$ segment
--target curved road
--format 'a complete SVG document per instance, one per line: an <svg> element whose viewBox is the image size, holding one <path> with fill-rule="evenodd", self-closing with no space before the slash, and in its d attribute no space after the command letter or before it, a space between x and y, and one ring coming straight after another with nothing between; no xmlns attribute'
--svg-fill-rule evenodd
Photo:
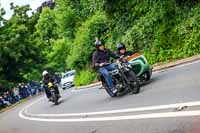
<svg viewBox="0 0 200 133"><path fill-rule="evenodd" d="M117 98L111 98L106 94L105 90L99 89L99 86L78 91L72 90L68 90L62 91L62 97L59 105L56 106L46 100L44 96L34 98L26 103L22 104L7 112L0 114L0 133L44 133L42 132L55 133L57 132L62 133L200 133L200 126L199 128L200 121L200 62L195 62L158 72L154 73L151 82L141 87L141 91L139 94L135 95L128 94Z"/></svg>

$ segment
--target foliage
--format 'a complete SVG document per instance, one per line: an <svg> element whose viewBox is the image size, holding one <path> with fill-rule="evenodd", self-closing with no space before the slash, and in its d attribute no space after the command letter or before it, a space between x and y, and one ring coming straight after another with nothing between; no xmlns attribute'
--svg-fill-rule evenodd
<svg viewBox="0 0 200 133"><path fill-rule="evenodd" d="M31 44L31 36L33 33L34 25L29 25L34 23L30 22L33 20L32 17L28 17L26 13L26 12L30 10L29 6L23 6L21 7L12 5L12 9L14 10L14 13L12 17L9 21L4 22L4 26L0 27L0 41L1 39L0 46L0 75L1 75L0 79L2 80L6 80L12 82L14 82L19 81L23 79L23 75L30 72L31 70L35 69L42 58L40 56L39 52L40 48L36 46L38 45Z"/></svg>
<svg viewBox="0 0 200 133"><path fill-rule="evenodd" d="M98 79L96 78L97 76L95 72L88 70L81 70L77 75L76 73L75 80L75 86L87 85L88 84Z"/></svg>
<svg viewBox="0 0 200 133"><path fill-rule="evenodd" d="M66 40L63 38L64 39L60 39L53 41L53 44L52 49L49 54L48 52L47 58L49 63L46 66L47 70L49 67L49 69L54 68L55 70L53 71L57 71L62 72L65 70L66 66L66 64L65 59L67 58L69 49L71 44L71 43Z"/></svg>
<svg viewBox="0 0 200 133"><path fill-rule="evenodd" d="M57 8L53 11L55 11L56 23L58 26L56 30L57 30L57 32L58 36L62 38L63 37L65 37L69 39L73 39L75 35L74 34L76 25L78 22L78 16L76 14L75 9L72 9L69 5L67 1L69 0L57 0Z"/></svg>
<svg viewBox="0 0 200 133"><path fill-rule="evenodd" d="M90 67L92 56L93 51L94 53L95 46L94 48L95 37L100 36L102 37L105 36L107 28L105 15L99 12L98 12L92 16L86 21L85 21L77 31L75 35L76 37L74 40L73 46L70 52L72 52L71 53L67 59L68 63L68 67L73 68L79 69L88 68L89 65Z"/></svg>
<svg viewBox="0 0 200 133"><path fill-rule="evenodd" d="M169 0L165 1L147 0L131 0L127 1L121 0L56 0L56 5L54 9L49 9L48 7L42 8L41 13L35 13L31 16L27 16L27 11L31 10L29 6L15 6L11 3L11 8L15 14L8 20L4 20L5 10L0 8L0 83L5 84L5 82L15 83L22 80L37 79L41 79L41 71L45 69L58 72L62 72L67 69L75 69L78 73L75 79L77 85L81 85L90 83L96 79L96 74L92 69L91 57L95 49L94 45L95 37L98 37L106 41L106 47L115 50L115 44L118 42L124 42L129 50L139 51L145 54L150 64L192 56L200 53L200 4L199 0Z"/></svg>
<svg viewBox="0 0 200 133"><path fill-rule="evenodd" d="M39 18L37 23L36 26L37 32L39 35L41 39L42 42L43 40L46 45L51 45L50 42L50 41L52 38L56 38L57 36L56 32L55 31L56 27L55 18L55 13L51 10L48 8L43 8L41 15L40 13L40 18Z"/></svg>

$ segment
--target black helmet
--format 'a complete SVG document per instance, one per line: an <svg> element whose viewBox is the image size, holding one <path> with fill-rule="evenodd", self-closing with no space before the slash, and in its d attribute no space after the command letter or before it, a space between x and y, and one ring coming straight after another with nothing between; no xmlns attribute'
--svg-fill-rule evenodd
<svg viewBox="0 0 200 133"><path fill-rule="evenodd" d="M100 45L104 45L104 42L102 40L98 40L95 42L95 46L97 49Z"/></svg>
<svg viewBox="0 0 200 133"><path fill-rule="evenodd" d="M118 43L117 45L117 49L118 51L122 49L125 49L126 51L126 48L124 44L122 43Z"/></svg>

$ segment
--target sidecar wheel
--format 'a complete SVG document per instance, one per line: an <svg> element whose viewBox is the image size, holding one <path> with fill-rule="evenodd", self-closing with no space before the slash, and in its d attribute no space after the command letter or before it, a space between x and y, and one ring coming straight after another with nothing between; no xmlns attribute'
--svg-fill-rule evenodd
<svg viewBox="0 0 200 133"><path fill-rule="evenodd" d="M145 80L148 81L151 79L151 72L149 71L148 70L145 74Z"/></svg>

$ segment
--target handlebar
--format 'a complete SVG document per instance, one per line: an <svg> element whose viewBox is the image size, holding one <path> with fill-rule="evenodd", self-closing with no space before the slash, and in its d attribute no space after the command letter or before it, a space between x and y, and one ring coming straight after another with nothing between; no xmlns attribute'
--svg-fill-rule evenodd
<svg viewBox="0 0 200 133"><path fill-rule="evenodd" d="M121 55L119 59L118 59L113 63L107 63L109 62L104 63L103 67L104 66L112 64L117 64L121 62L123 63L127 63L127 60L123 54L122 57Z"/></svg>

